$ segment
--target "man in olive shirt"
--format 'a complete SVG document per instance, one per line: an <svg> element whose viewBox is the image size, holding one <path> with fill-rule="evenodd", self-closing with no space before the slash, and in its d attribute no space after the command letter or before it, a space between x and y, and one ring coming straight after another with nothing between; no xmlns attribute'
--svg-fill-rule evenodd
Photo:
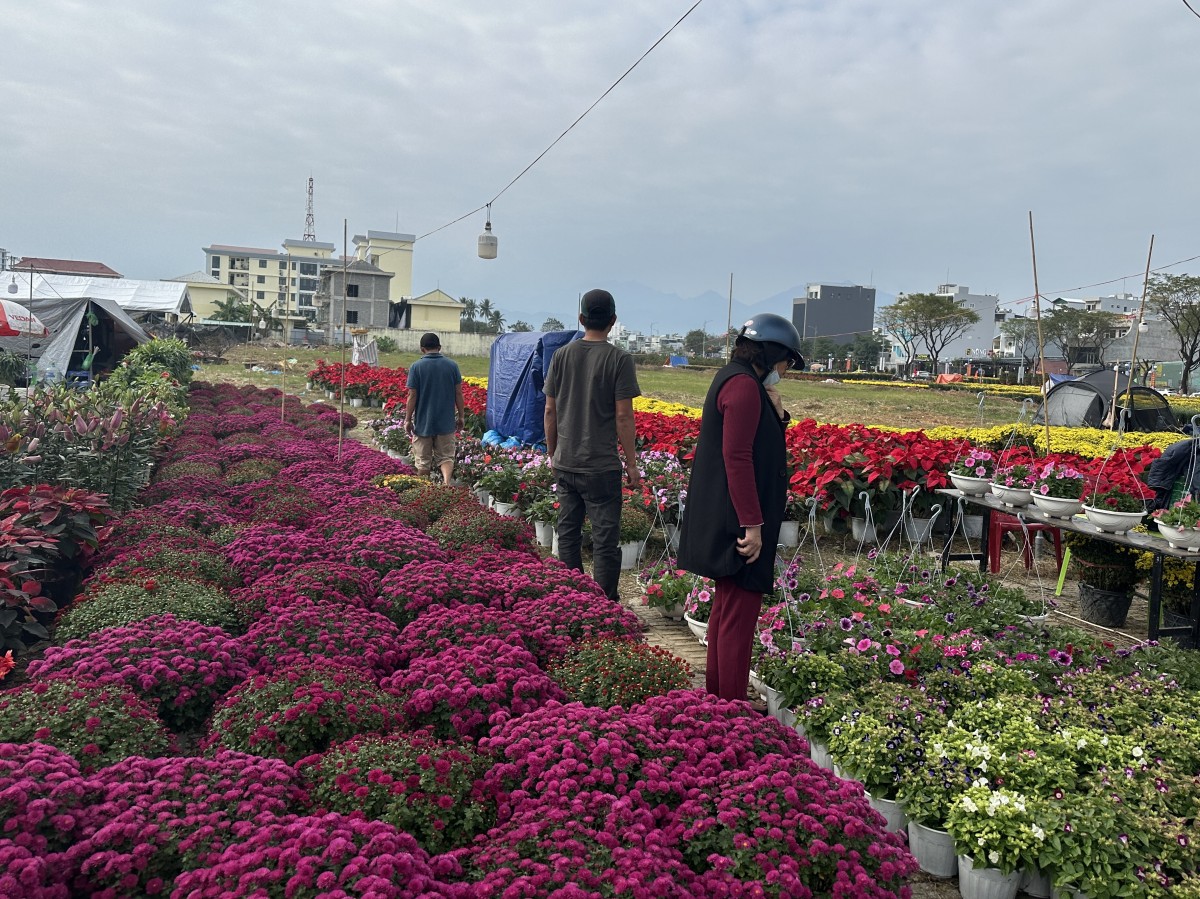
<svg viewBox="0 0 1200 899"><path fill-rule="evenodd" d="M579 320L585 331L584 337L555 351L544 382L546 443L556 475L560 508L558 526L559 556L567 566L582 571L582 527L585 513L592 525L594 578L610 599L617 600L620 569L619 535L622 500L621 453L625 461L625 484L635 490L641 483L637 464L632 399L640 394L632 356L607 342L609 333L616 322L615 301L609 292L598 288L583 295Z"/></svg>

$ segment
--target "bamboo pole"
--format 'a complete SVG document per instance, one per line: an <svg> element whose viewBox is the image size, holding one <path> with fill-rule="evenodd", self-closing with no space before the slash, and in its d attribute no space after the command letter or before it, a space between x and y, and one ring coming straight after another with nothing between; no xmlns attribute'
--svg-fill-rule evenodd
<svg viewBox="0 0 1200 899"><path fill-rule="evenodd" d="M1052 450L1050 441L1051 437L1049 417L1046 413L1046 397L1048 392L1044 388L1045 380L1048 376L1045 370L1044 342L1040 309L1040 296L1037 271L1036 252L1032 211L1029 211L1029 222L1033 276L1035 292L1034 297L1034 304L1038 345L1039 373L1042 380L1042 391L1043 399L1042 403L1044 424L1046 432L1046 451L1048 455Z"/></svg>
<svg viewBox="0 0 1200 899"><path fill-rule="evenodd" d="M345 386L346 348L344 339L346 331L347 319L347 303L346 299L348 271L348 220L344 219L343 226L343 268L341 334L340 340L341 346L341 356L339 402L339 425L337 459L341 461L345 427L344 423L345 407Z"/></svg>
<svg viewBox="0 0 1200 899"><path fill-rule="evenodd" d="M732 318L733 274L731 271L730 278L728 299L727 316L726 345L725 362L728 363L731 359L731 340Z"/></svg>
<svg viewBox="0 0 1200 899"><path fill-rule="evenodd" d="M1144 315L1154 241L1153 233L1151 236L1143 284L1143 288L1132 346L1129 380L1126 385L1125 404L1125 411L1127 417L1132 404L1132 390L1134 373L1137 363L1137 352Z"/></svg>

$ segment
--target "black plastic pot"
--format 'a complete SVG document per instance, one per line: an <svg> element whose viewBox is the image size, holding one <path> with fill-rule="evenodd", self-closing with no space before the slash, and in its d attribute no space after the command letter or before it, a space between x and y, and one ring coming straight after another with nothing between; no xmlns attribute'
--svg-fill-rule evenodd
<svg viewBox="0 0 1200 899"><path fill-rule="evenodd" d="M1105 627L1118 628L1124 626L1133 597L1131 591L1112 591L1099 589L1080 581L1078 586L1081 617L1085 620Z"/></svg>

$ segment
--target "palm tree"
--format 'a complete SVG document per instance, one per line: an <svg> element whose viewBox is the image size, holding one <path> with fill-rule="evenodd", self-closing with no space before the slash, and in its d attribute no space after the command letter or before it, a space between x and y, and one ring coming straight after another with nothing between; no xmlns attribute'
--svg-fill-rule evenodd
<svg viewBox="0 0 1200 899"><path fill-rule="evenodd" d="M494 309L488 314L487 323L490 330L497 334L503 333L505 322L504 314L498 309Z"/></svg>
<svg viewBox="0 0 1200 899"><path fill-rule="evenodd" d="M218 321L239 322L246 322L250 320L251 312L250 306L239 293L229 291L225 299L217 303L213 312L213 318Z"/></svg>
<svg viewBox="0 0 1200 899"><path fill-rule="evenodd" d="M477 304L477 312L479 320L485 323L489 322L495 309L489 298L486 298Z"/></svg>
<svg viewBox="0 0 1200 899"><path fill-rule="evenodd" d="M478 305L475 299L464 297L459 297L460 301L463 305L460 315L460 321L465 322L474 322L478 309Z"/></svg>

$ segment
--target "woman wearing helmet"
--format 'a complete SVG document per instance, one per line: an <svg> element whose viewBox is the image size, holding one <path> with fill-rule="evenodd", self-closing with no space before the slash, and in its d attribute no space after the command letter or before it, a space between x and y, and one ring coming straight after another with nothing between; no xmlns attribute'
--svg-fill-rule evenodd
<svg viewBox="0 0 1200 899"><path fill-rule="evenodd" d="M776 543L784 512L788 482L784 430L789 417L774 386L789 367L803 368L798 331L785 317L765 312L748 320L739 333L730 363L716 374L706 398L682 522L679 566L717 581L708 626L707 691L725 699L746 699L752 643L764 594L773 589Z"/></svg>

